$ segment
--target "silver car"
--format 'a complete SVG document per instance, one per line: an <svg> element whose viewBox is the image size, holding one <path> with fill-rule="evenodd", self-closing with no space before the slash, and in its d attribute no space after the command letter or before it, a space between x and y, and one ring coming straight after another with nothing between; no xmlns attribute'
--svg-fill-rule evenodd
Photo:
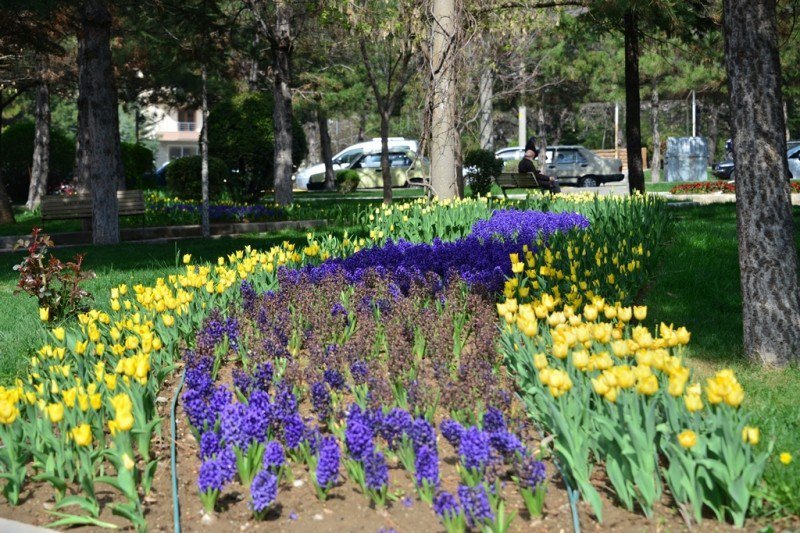
<svg viewBox="0 0 800 533"><path fill-rule="evenodd" d="M557 146L547 147L545 174L549 176L555 176L561 185L572 185L580 187L596 187L604 183L623 181L622 164L620 159L603 158L582 146L571 145L573 146Z"/></svg>

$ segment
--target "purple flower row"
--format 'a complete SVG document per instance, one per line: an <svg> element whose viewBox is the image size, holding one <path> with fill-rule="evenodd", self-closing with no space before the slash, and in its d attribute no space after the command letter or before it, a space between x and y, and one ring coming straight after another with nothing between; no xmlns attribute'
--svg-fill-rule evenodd
<svg viewBox="0 0 800 533"><path fill-rule="evenodd" d="M545 239L554 233L587 228L590 222L584 217L576 213L546 213L534 211L507 210L494 212L490 219L476 222L470 235L457 241L447 242L435 239L433 243L413 243L406 241L389 241L382 246L362 250L349 257L331 259L317 266L309 266L301 271L286 272L286 279L290 282L299 280L303 273L307 273L312 282L318 283L335 273L343 272L350 283L360 283L368 271L374 271L380 276L391 276L398 287L406 294L414 282L425 278L428 273L434 273L444 282L454 275L459 277L472 287L492 292L501 291L506 278L511 275L510 253L519 252L524 244L533 245L540 238Z"/></svg>

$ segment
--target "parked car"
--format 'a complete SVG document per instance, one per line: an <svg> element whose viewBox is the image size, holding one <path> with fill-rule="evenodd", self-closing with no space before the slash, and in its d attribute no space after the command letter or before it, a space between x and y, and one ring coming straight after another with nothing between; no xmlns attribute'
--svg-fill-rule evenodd
<svg viewBox="0 0 800 533"><path fill-rule="evenodd" d="M790 146L787 152L788 163L791 179L800 179L800 142L796 141L790 141L786 144ZM713 165L712 170L713 175L720 179L727 180L735 180L736 175L734 162L730 156L726 159Z"/></svg>
<svg viewBox="0 0 800 533"><path fill-rule="evenodd" d="M412 150L398 150L392 149L389 153L389 160L392 178L392 187L405 187L426 182L429 178L430 172L430 166L428 160L420 157ZM381 152L378 150L365 153L357 157L348 167L339 169L337 173L342 172L347 169L355 170L359 176L358 188L379 188L383 186L381 164ZM310 176L307 186L308 190L318 190L324 188L325 172L324 171Z"/></svg>
<svg viewBox="0 0 800 533"><path fill-rule="evenodd" d="M582 146L572 145L547 146L546 155L545 174L557 177L561 185L573 185L581 187L595 187L605 183L622 181L624 177L622 170L622 162L618 159L608 159L599 157L591 151ZM504 172L515 172L519 161L524 157L524 148L517 146L500 149L494 153L496 157L503 160L505 164Z"/></svg>
<svg viewBox="0 0 800 533"><path fill-rule="evenodd" d="M373 138L372 140L356 144L349 147L334 155L332 159L334 170L347 168L360 156L366 152L371 152L381 149L381 138ZM326 172L324 164L317 164L303 169L293 176L294 183L294 187L298 189L308 189L310 176ZM405 139L402 137L388 137L388 145L390 150L403 151L417 151L418 145L416 140Z"/></svg>

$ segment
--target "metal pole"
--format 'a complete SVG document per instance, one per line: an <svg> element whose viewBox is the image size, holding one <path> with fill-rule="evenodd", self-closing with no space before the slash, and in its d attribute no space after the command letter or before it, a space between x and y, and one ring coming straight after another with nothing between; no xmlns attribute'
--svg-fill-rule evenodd
<svg viewBox="0 0 800 533"><path fill-rule="evenodd" d="M692 92L692 137L696 137L696 94L694 90Z"/></svg>
<svg viewBox="0 0 800 533"><path fill-rule="evenodd" d="M526 126L527 120L527 111L525 105L520 105L518 112L518 143L520 147L525 147L527 140L527 130Z"/></svg>

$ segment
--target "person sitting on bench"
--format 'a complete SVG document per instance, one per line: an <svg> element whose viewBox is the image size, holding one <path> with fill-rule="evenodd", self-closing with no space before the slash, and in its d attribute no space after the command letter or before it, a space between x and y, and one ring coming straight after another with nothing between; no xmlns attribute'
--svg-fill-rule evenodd
<svg viewBox="0 0 800 533"><path fill-rule="evenodd" d="M536 167L534 160L538 154L535 150L529 149L525 151L524 157L520 162L518 166L518 172L521 174L528 174L533 173L541 188L545 189L554 194L561 192L560 186L557 179L554 177L549 177L542 175Z"/></svg>

